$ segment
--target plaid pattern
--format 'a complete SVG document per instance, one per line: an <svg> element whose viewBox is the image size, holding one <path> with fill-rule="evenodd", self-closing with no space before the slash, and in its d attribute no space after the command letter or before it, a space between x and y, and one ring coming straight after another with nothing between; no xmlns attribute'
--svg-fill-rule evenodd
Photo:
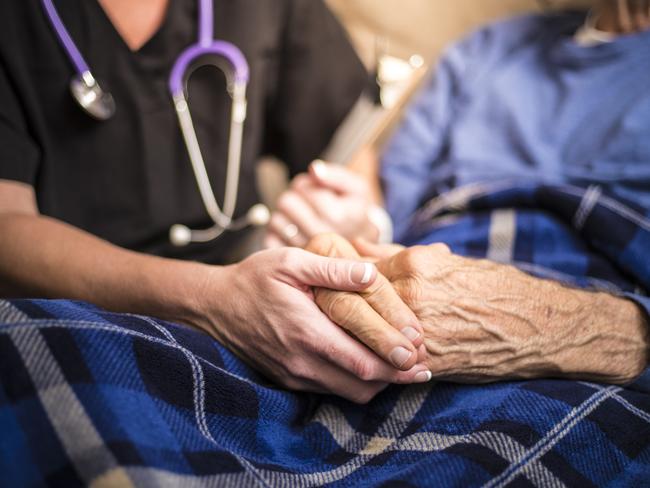
<svg viewBox="0 0 650 488"><path fill-rule="evenodd" d="M364 407L337 398L291 393L274 388L225 349L199 332L146 317L109 313L86 304L66 301L25 300L0 303L0 485L8 486L272 486L650 486L650 390L642 380L626 388L582 382L551 380L511 382L480 386L439 383L408 387L392 386ZM419 242L446 240L456 251L530 265L528 270L627 294L641 303L645 300L638 292L648 288L648 222L641 212L606 199L599 191L516 186L491 188L471 187L430 203L417 219L412 239Z"/></svg>

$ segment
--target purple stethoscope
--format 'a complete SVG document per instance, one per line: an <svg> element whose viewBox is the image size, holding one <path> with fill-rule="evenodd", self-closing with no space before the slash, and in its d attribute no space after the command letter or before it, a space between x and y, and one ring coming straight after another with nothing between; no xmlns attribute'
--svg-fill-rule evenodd
<svg viewBox="0 0 650 488"><path fill-rule="evenodd" d="M169 88L203 204L214 225L206 229L193 230L184 225L178 224L172 226L169 233L170 241L177 246L184 246L192 242L207 242L217 238L228 230L238 230L250 225L262 226L268 223L270 216L268 208L262 204L257 204L250 208L244 217L233 219L236 206L240 172L243 131L247 108L246 91L249 78L249 68L243 53L231 43L215 40L213 32L213 0L199 0L198 41L183 51L174 64L169 81ZM223 209L219 206L211 186L187 101L187 84L193 72L202 66L212 66L222 71L226 79L228 93L232 100L227 166ZM96 120L108 120L114 115L116 108L112 95L102 89L68 32L51 0L42 0L45 12L61 44L77 72L70 83L70 89L73 97L84 111ZM208 56L203 64L196 63L198 59Z"/></svg>

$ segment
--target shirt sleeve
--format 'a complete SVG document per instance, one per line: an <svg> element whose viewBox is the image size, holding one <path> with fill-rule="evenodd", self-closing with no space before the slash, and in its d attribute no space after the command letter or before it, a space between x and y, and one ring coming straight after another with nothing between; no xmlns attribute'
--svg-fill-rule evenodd
<svg viewBox="0 0 650 488"><path fill-rule="evenodd" d="M649 363L643 373L633 382L627 387L633 389L646 393L650 393L650 365ZM625 294L626 298L633 300L646 314L646 323L650 328L650 297L643 296L636 294Z"/></svg>
<svg viewBox="0 0 650 488"><path fill-rule="evenodd" d="M14 90L4 65L0 59L0 179L11 180L29 184L34 186L38 170L40 158L40 151L28 132L27 124L21 106L19 99Z"/></svg>
<svg viewBox="0 0 650 488"><path fill-rule="evenodd" d="M288 17L281 57L278 88L267 115L266 142L266 152L271 153L287 163L292 175L302 172L323 151L338 127L359 97L368 82L368 75L353 48L344 29L321 0L292 0L289 5Z"/></svg>

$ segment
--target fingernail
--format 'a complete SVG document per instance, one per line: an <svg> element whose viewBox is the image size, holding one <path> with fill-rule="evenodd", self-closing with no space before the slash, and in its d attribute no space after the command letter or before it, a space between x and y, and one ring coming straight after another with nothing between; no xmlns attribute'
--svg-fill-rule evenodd
<svg viewBox="0 0 650 488"><path fill-rule="evenodd" d="M361 284L365 284L369 283L373 275L374 270L374 266L370 263L358 263L353 266L351 273L351 278L353 282Z"/></svg>
<svg viewBox="0 0 650 488"><path fill-rule="evenodd" d="M402 329L401 332L404 336L406 336L409 340L414 341L420 337L420 333L414 328L409 326Z"/></svg>
<svg viewBox="0 0 650 488"><path fill-rule="evenodd" d="M326 176L327 168L325 163L321 160L317 160L312 163L312 166L313 170L317 177L321 178L325 178Z"/></svg>
<svg viewBox="0 0 650 488"><path fill-rule="evenodd" d="M403 347L399 346L394 348L390 354L390 360L395 366L400 367L404 364L411 358L412 352Z"/></svg>
<svg viewBox="0 0 650 488"><path fill-rule="evenodd" d="M414 377L414 382L418 383L422 383L430 381L432 377L432 375L431 371L425 370L427 371L422 371L417 373Z"/></svg>

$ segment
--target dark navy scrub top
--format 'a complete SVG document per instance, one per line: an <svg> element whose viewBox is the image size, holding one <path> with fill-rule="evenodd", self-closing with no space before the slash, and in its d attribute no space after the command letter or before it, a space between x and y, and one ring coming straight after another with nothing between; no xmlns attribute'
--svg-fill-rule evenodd
<svg viewBox="0 0 650 488"><path fill-rule="evenodd" d="M69 82L74 72L41 7L40 0L0 1L0 178L24 182L35 187L40 213L69 223L123 247L159 255L223 264L237 249L247 232L229 233L211 243L175 248L168 241L169 226L179 222L199 229L212 225L202 205L167 86L174 59L197 38L197 0L171 0L164 22L157 33L139 50L132 53L96 0L55 0L59 13L94 74L113 95L117 106L116 116L105 122L94 121L77 106L69 92ZM214 0L215 36L236 44L246 56L251 69L237 216L259 201L255 181L255 165L261 155L272 154L287 162L293 175L304 170L319 153L360 94L367 77L341 26L320 0ZM190 105L213 187L219 202L223 199L230 106L222 74L211 68L200 68L190 83Z"/></svg>

